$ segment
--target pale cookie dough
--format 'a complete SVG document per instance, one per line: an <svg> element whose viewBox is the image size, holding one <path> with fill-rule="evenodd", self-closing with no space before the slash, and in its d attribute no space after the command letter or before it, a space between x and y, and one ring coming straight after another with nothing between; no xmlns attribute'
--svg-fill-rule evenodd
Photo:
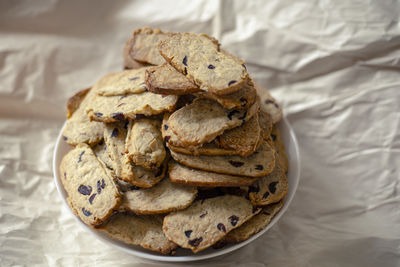
<svg viewBox="0 0 400 267"><path fill-rule="evenodd" d="M107 223L99 228L98 229L106 233L111 237L131 245L138 245L147 249L165 254L174 254L177 245L167 239L162 230L162 218L157 218L160 216L139 216L127 213L119 213L111 217L111 218Z"/></svg>
<svg viewBox="0 0 400 267"><path fill-rule="evenodd" d="M237 127L252 117L259 111L259 105L257 101L247 110L226 110L219 104L211 100L205 99L195 99L192 103L176 111L169 117L168 124L181 142L186 146L198 146L202 144L207 143L215 139L215 137L221 134L225 131Z"/></svg>
<svg viewBox="0 0 400 267"><path fill-rule="evenodd" d="M172 157L178 162L186 166L207 171L226 174L251 177L262 177L272 172L275 165L275 150L265 141L256 152L245 158L238 156L195 156L177 153L171 150Z"/></svg>
<svg viewBox="0 0 400 267"><path fill-rule="evenodd" d="M159 48L161 55L176 69L187 76L192 82L199 86L202 90L211 92L217 95L222 95L232 93L241 89L243 85L247 82L248 74L244 65L239 63L236 59L227 53L223 53L219 51L219 47L216 41L204 34L184 33L171 34L166 40L160 42Z"/></svg>
<svg viewBox="0 0 400 267"><path fill-rule="evenodd" d="M86 224L95 226L104 222L114 211L118 209L122 199L117 186L113 178L106 171L104 166L97 159L91 148L85 144L79 144L72 150L67 153L62 160L60 166L60 175L64 188L68 194L68 202L73 212Z"/></svg>
<svg viewBox="0 0 400 267"><path fill-rule="evenodd" d="M194 169L185 166L171 161L169 164L169 176L170 180L174 183L178 183L192 186L209 187L236 187L250 185L255 182L258 178L247 177L239 176L234 176L225 174L221 174Z"/></svg>
<svg viewBox="0 0 400 267"><path fill-rule="evenodd" d="M241 197L229 195L228 195L197 201L191 206L185 210L171 213L164 218L163 227L163 232L169 240L184 248L190 249L196 253L209 247L216 243L232 230L240 226L256 214L259 210L253 208L250 202L246 199Z"/></svg>
<svg viewBox="0 0 400 267"><path fill-rule="evenodd" d="M120 210L126 210L131 211L137 214L157 214L168 213L172 211L181 210L189 206L195 198L197 194L197 188L195 187L186 186L172 183L167 178L162 181L153 187L148 189L139 189L127 191L123 195L123 201L120 207Z"/></svg>
<svg viewBox="0 0 400 267"><path fill-rule="evenodd" d="M129 133L127 137L126 146L128 155L131 159L135 165L139 165L148 169L152 169L160 167L164 160L166 156L166 151L164 145L163 140L160 129L161 124L160 121L155 120L151 119L142 119L134 121L130 124L130 128Z"/></svg>

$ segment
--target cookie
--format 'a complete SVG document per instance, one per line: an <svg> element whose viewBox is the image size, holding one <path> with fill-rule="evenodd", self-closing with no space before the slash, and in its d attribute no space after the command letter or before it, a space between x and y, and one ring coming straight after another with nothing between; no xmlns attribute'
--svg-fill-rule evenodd
<svg viewBox="0 0 400 267"><path fill-rule="evenodd" d="M283 201L263 207L262 211L243 224L243 225L233 230L226 235L224 239L225 243L238 243L246 240L252 236L256 234L262 230L267 227L267 226L271 221L274 216L278 213L283 206Z"/></svg>
<svg viewBox="0 0 400 267"><path fill-rule="evenodd" d="M285 197L288 191L288 183L285 172L280 164L276 164L276 165L272 173L262 178L257 180L248 190L249 194L249 198L254 206L262 206L271 204L279 201Z"/></svg>
<svg viewBox="0 0 400 267"><path fill-rule="evenodd" d="M67 118L70 118L74 112L78 109L81 103L91 88L87 88L87 89L80 90L67 100Z"/></svg>
<svg viewBox="0 0 400 267"><path fill-rule="evenodd" d="M160 41L164 40L168 37L169 33L165 33L158 29L152 29L149 27L144 27L133 31L132 35L125 45L124 54L124 62L130 62L135 61L141 63L145 63L153 65L160 65L165 62L164 58L160 54L158 49L158 45Z"/></svg>
<svg viewBox="0 0 400 267"><path fill-rule="evenodd" d="M282 108L276 100L276 99L272 97L270 93L265 89L259 86L260 85L255 85L257 92L261 99L260 102L261 110L262 110L270 115L272 119L273 124L275 124L281 120L283 116Z"/></svg>
<svg viewBox="0 0 400 267"><path fill-rule="evenodd" d="M126 147L128 155L135 165L138 165L150 169L159 168L164 161L166 155L166 151L164 145L163 140L160 129L161 125L160 121L148 119L140 119L142 120L137 120L130 123L129 133L126 140Z"/></svg>
<svg viewBox="0 0 400 267"><path fill-rule="evenodd" d="M234 187L250 185L255 182L258 178L247 177L239 176L235 176L204 171L190 168L172 161L169 164L168 173L169 171L169 177L172 182L191 186L208 187Z"/></svg>
<svg viewBox="0 0 400 267"><path fill-rule="evenodd" d="M168 148L178 153L193 155L207 155L211 156L216 155L214 156L221 155L238 155L238 152L236 150L220 148L216 146L215 141L198 146L185 146L178 138L168 125L168 119L170 115L168 112L164 114L163 122L161 128L162 136Z"/></svg>
<svg viewBox="0 0 400 267"><path fill-rule="evenodd" d="M130 94L122 96L96 96L89 104L86 110L90 120L105 122L105 123L116 122L126 120L132 120L146 116L156 115L165 112L169 112L173 111L178 100L177 96L172 95L166 96L150 93L152 92L144 92L139 94Z"/></svg>
<svg viewBox="0 0 400 267"><path fill-rule="evenodd" d="M184 33L176 33L166 38L166 40L160 42L159 47L161 55L175 68L203 90L219 95L229 94L237 91L241 89L243 85L247 82L248 76L245 66L241 64L234 58L228 54L219 51L219 47L216 40L211 38L204 34Z"/></svg>
<svg viewBox="0 0 400 267"><path fill-rule="evenodd" d="M253 82L249 79L248 82L239 90L233 93L225 95L221 95L219 96L209 92L204 92L196 93L197 96L206 98L211 99L217 102L227 109L234 109L238 110L243 109L248 109L256 100L256 91Z"/></svg>
<svg viewBox="0 0 400 267"><path fill-rule="evenodd" d="M251 204L247 199L236 196L227 195L194 202L190 207L185 210L171 213L165 216L163 224L163 232L169 240L184 248L190 249L196 253L209 247L221 239L232 230L240 226L256 214L258 210L254 210Z"/></svg>
<svg viewBox="0 0 400 267"><path fill-rule="evenodd" d="M261 177L267 175L273 171L275 164L275 150L267 142L263 142L259 149L254 153L246 158L238 156L195 156L177 153L171 150L172 157L178 162L186 166L202 170L219 173L251 177Z"/></svg>
<svg viewBox="0 0 400 267"><path fill-rule="evenodd" d="M97 159L91 148L85 144L79 144L72 150L67 153L62 160L60 166L60 175L64 188L68 194L69 203L74 213L85 223L89 225L98 225L105 221L110 216L114 210L117 210L122 200L121 196L113 178L107 174L102 164Z"/></svg>
<svg viewBox="0 0 400 267"><path fill-rule="evenodd" d="M152 188L131 190L124 193L123 197L123 201L120 207L120 210L126 210L131 211L137 214L157 214L168 213L172 211L180 210L184 209L190 205L196 197L197 191L196 187L192 187L188 186L171 183L169 179L166 178Z"/></svg>
<svg viewBox="0 0 400 267"><path fill-rule="evenodd" d="M142 63L135 60L130 57L129 52L131 48L132 44L132 43L131 39L127 41L124 46L122 56L123 54L123 69L127 70L128 69L136 69L149 66L153 66L153 65L146 63Z"/></svg>
<svg viewBox="0 0 400 267"><path fill-rule="evenodd" d="M126 149L127 123L115 123L113 124L107 124L104 134L105 138L105 143L107 148L107 152L112 162L112 168L118 178L133 185L140 187L148 188L153 186L163 179L166 173L167 163L163 163L159 168L152 170L147 169L141 166L133 165L127 154L125 153Z"/></svg>
<svg viewBox="0 0 400 267"><path fill-rule="evenodd" d="M130 94L136 94L141 93L146 91L147 89L145 81L145 73L148 68L143 66L142 68L131 70L127 70L117 73L112 74L106 79L104 79L100 86L96 87L96 91L98 95L107 96L120 96Z"/></svg>
<svg viewBox="0 0 400 267"><path fill-rule="evenodd" d="M249 156L253 153L259 148L263 141L263 133L261 129L259 121L258 114L257 114L240 126L224 132L224 133L216 138L216 142L217 146L227 149L234 150L238 152L240 156L245 157Z"/></svg>
<svg viewBox="0 0 400 267"><path fill-rule="evenodd" d="M256 101L247 111L243 110L226 110L219 104L211 100L205 99L195 99L192 103L176 111L169 117L168 124L181 142L186 146L197 146L211 141L215 139L215 137L221 134L225 131L236 127L253 117L258 111L259 107Z"/></svg>
<svg viewBox="0 0 400 267"><path fill-rule="evenodd" d="M174 254L177 245L167 239L162 230L162 218L157 218L160 216L139 216L128 213L118 213L111 217L109 221L98 229L106 233L111 237L131 245L138 245L147 249L165 254Z"/></svg>
<svg viewBox="0 0 400 267"><path fill-rule="evenodd" d="M182 74L175 69L170 65L167 62L162 65L153 67L147 70L145 79L148 90L154 93L161 94L167 94L180 95L189 94L201 91L198 86L194 84L190 81Z"/></svg>
<svg viewBox="0 0 400 267"><path fill-rule="evenodd" d="M68 107L68 114L72 114L67 121L65 127L63 131L63 139L69 144L74 146L80 143L86 143L90 145L93 145L99 142L103 139L103 135L104 127L103 123L96 122L90 121L85 111L88 105L96 96L92 88L87 92L83 91L79 92L69 100Z"/></svg>
<svg viewBox="0 0 400 267"><path fill-rule="evenodd" d="M263 132L263 138L266 139L270 137L272 130L273 125L272 118L270 115L262 110L261 109L258 115L259 115L259 123L261 128Z"/></svg>
<svg viewBox="0 0 400 267"><path fill-rule="evenodd" d="M274 126L272 129L271 135L270 136L273 142L275 150L277 151L277 158L278 162L286 173L288 171L289 165L289 164L286 152L285 151L285 147L279 130L278 127Z"/></svg>
<svg viewBox="0 0 400 267"><path fill-rule="evenodd" d="M92 148L94 153L99 161L108 169L111 170L113 170L113 162L110 158L108 154L107 147L104 142L105 141L101 141L101 142L97 144Z"/></svg>

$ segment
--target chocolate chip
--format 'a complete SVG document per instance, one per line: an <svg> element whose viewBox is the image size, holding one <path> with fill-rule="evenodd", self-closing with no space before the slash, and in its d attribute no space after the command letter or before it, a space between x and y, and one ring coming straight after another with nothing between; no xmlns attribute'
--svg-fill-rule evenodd
<svg viewBox="0 0 400 267"><path fill-rule="evenodd" d="M229 112L227 116L228 116L229 120L232 120L232 116L237 113L241 113L240 112L236 110L233 110Z"/></svg>
<svg viewBox="0 0 400 267"><path fill-rule="evenodd" d="M113 112L112 117L117 120L122 121L126 118L125 117L123 113L117 112L119 113L114 113Z"/></svg>
<svg viewBox="0 0 400 267"><path fill-rule="evenodd" d="M203 218L208 214L207 210L206 212L202 214L198 217Z"/></svg>
<svg viewBox="0 0 400 267"><path fill-rule="evenodd" d="M247 69L247 68L245 64L242 64L242 65L245 69L246 71Z"/></svg>
<svg viewBox="0 0 400 267"><path fill-rule="evenodd" d="M68 138L65 136L63 136L63 140L66 141Z"/></svg>
<svg viewBox="0 0 400 267"><path fill-rule="evenodd" d="M266 192L263 196L263 198L268 198L269 194L269 192Z"/></svg>
<svg viewBox="0 0 400 267"><path fill-rule="evenodd" d="M135 119L139 120L137 119L142 119L146 117L144 114L137 114L135 115Z"/></svg>
<svg viewBox="0 0 400 267"><path fill-rule="evenodd" d="M219 223L217 226L217 229L224 232L225 233L226 233L226 229L224 224L223 223Z"/></svg>
<svg viewBox="0 0 400 267"><path fill-rule="evenodd" d="M127 103L121 103L116 106L119 107L120 107L126 104Z"/></svg>
<svg viewBox="0 0 400 267"><path fill-rule="evenodd" d="M272 140L275 141L276 141L277 137L276 135L272 134L271 133Z"/></svg>
<svg viewBox="0 0 400 267"><path fill-rule="evenodd" d="M99 179L97 182L97 193L100 194L102 189L101 187L101 183Z"/></svg>
<svg viewBox="0 0 400 267"><path fill-rule="evenodd" d="M84 208L82 208L82 211L85 216L90 216L92 213Z"/></svg>
<svg viewBox="0 0 400 267"><path fill-rule="evenodd" d="M239 217L235 216L237 215L233 215L229 217L230 221L233 227L234 226L235 226L239 220Z"/></svg>
<svg viewBox="0 0 400 267"><path fill-rule="evenodd" d="M95 193L91 195L89 199L89 202L91 205L96 195L96 193Z"/></svg>
<svg viewBox="0 0 400 267"><path fill-rule="evenodd" d="M91 186L81 185L78 188L78 192L79 192L84 195L89 195L91 194L92 188Z"/></svg>
<svg viewBox="0 0 400 267"><path fill-rule="evenodd" d="M104 179L102 179L101 188L104 189L106 185Z"/></svg>
<svg viewBox="0 0 400 267"><path fill-rule="evenodd" d="M187 68L185 66L184 70L184 74L187 75Z"/></svg>
<svg viewBox="0 0 400 267"><path fill-rule="evenodd" d="M165 136L164 141L167 142L170 140L171 136Z"/></svg>
<svg viewBox="0 0 400 267"><path fill-rule="evenodd" d="M82 157L85 152L86 151L82 151L80 155L79 154L78 163L82 161Z"/></svg>
<svg viewBox="0 0 400 267"><path fill-rule="evenodd" d="M228 83L228 87L229 86L237 82L236 80L232 80Z"/></svg>
<svg viewBox="0 0 400 267"><path fill-rule="evenodd" d="M102 117L103 115L103 113L95 113L94 115L98 117Z"/></svg>
<svg viewBox="0 0 400 267"><path fill-rule="evenodd" d="M187 57L186 55L183 59L182 63L186 66L187 66Z"/></svg>
<svg viewBox="0 0 400 267"><path fill-rule="evenodd" d="M132 77L134 78L129 78L130 81L133 81L139 79L139 77Z"/></svg>
<svg viewBox="0 0 400 267"><path fill-rule="evenodd" d="M279 183L276 181L272 182L269 184L269 190L273 195L276 191L276 185Z"/></svg>
<svg viewBox="0 0 400 267"><path fill-rule="evenodd" d="M104 140L102 140L97 144L100 146L104 144Z"/></svg>
<svg viewBox="0 0 400 267"><path fill-rule="evenodd" d="M119 101L127 97L127 95L124 95L120 97L119 100Z"/></svg>
<svg viewBox="0 0 400 267"><path fill-rule="evenodd" d="M266 104L272 104L278 109L279 109L279 105L275 102L269 99L268 99L263 102Z"/></svg>
<svg viewBox="0 0 400 267"><path fill-rule="evenodd" d="M188 230L184 232L187 238L190 238L191 232L192 234L192 230Z"/></svg>
<svg viewBox="0 0 400 267"><path fill-rule="evenodd" d="M118 128L114 128L112 132L111 137L117 137L119 133L119 132Z"/></svg>
<svg viewBox="0 0 400 267"><path fill-rule="evenodd" d="M257 170L263 170L263 165L256 165L255 168Z"/></svg>
<svg viewBox="0 0 400 267"><path fill-rule="evenodd" d="M259 185L254 185L256 186L251 185L253 186L249 186L249 190L248 191L249 193L254 192L256 193L259 192L260 188L259 189Z"/></svg>
<svg viewBox="0 0 400 267"><path fill-rule="evenodd" d="M241 97L240 100L242 102L241 106L245 106L247 103L247 99L246 99L243 97Z"/></svg>
<svg viewBox="0 0 400 267"><path fill-rule="evenodd" d="M164 126L164 130L167 130L168 129L168 125L166 123Z"/></svg>
<svg viewBox="0 0 400 267"><path fill-rule="evenodd" d="M240 167L245 164L244 163L244 162L237 161L229 160L229 162L232 166L236 167Z"/></svg>
<svg viewBox="0 0 400 267"><path fill-rule="evenodd" d="M67 179L66 174L66 172L64 172L64 179Z"/></svg>
<svg viewBox="0 0 400 267"><path fill-rule="evenodd" d="M169 95L164 94L160 95L163 97L161 98L164 98L168 96Z"/></svg>
<svg viewBox="0 0 400 267"><path fill-rule="evenodd" d="M208 64L208 69L215 69L215 66L211 64L209 66Z"/></svg>
<svg viewBox="0 0 400 267"><path fill-rule="evenodd" d="M129 188L131 190L139 190L140 188L136 186L132 185L130 185Z"/></svg>
<svg viewBox="0 0 400 267"><path fill-rule="evenodd" d="M199 246L199 245L203 240L203 239L201 236L200 238L192 239L194 240L189 240L189 242L188 242L191 246L195 247Z"/></svg>

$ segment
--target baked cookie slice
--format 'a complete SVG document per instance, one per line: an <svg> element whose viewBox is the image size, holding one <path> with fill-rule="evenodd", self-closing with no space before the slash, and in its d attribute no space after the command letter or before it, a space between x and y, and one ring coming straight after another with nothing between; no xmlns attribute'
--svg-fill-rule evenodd
<svg viewBox="0 0 400 267"><path fill-rule="evenodd" d="M161 55L175 68L203 90L219 95L223 95L235 92L241 89L243 85L247 82L248 76L245 66L236 61L238 60L227 53L220 52L216 40L204 34L184 33L176 33L166 38L166 40L160 42L159 47Z"/></svg>
<svg viewBox="0 0 400 267"><path fill-rule="evenodd" d="M268 225L276 214L280 211L283 206L283 201L263 207L260 213L259 213L246 222L241 226L233 230L226 235L224 239L225 243L238 243L244 241L248 239L252 236L256 234L268 226Z"/></svg>
<svg viewBox="0 0 400 267"><path fill-rule="evenodd" d="M107 147L104 141L101 141L101 142L92 147L94 153L99 161L108 169L113 171L113 162L110 158L108 154ZM115 176L114 172L113 175L114 176Z"/></svg>
<svg viewBox="0 0 400 267"><path fill-rule="evenodd" d="M280 164L276 164L276 165L272 173L262 178L257 180L248 190L249 194L249 198L254 206L263 206L271 204L279 201L285 197L288 191L288 183L285 172Z"/></svg>
<svg viewBox="0 0 400 267"><path fill-rule="evenodd" d="M272 130L273 125L272 118L270 115L262 110L261 109L258 115L259 115L259 123L261 128L263 132L263 137L264 139L268 139L270 137Z"/></svg>
<svg viewBox="0 0 400 267"><path fill-rule="evenodd" d="M142 27L144 28L137 29L133 32L130 38L126 43L124 50L124 62L127 63L136 62L154 65L160 65L165 62L164 58L160 54L158 49L158 45L161 41L166 39L170 33L163 33L159 28L154 29L147 27ZM125 64L125 67L130 67L131 65Z"/></svg>
<svg viewBox="0 0 400 267"><path fill-rule="evenodd" d="M220 135L225 131L237 127L255 115L259 109L259 105L257 101L247 110L226 110L219 104L211 100L205 99L195 99L192 103L172 113L168 120L168 124L181 142L186 146L197 146L214 140L216 136Z"/></svg>
<svg viewBox="0 0 400 267"><path fill-rule="evenodd" d="M174 254L177 247L177 245L167 239L162 230L162 217L156 216L139 216L128 213L118 213L111 217L109 221L98 229L106 233L111 237L131 245L138 245L144 248L164 254Z"/></svg>
<svg viewBox="0 0 400 267"><path fill-rule="evenodd" d="M214 173L190 168L170 160L168 169L169 173L169 177L172 182L191 186L208 187L232 187L247 186L252 184L258 179L251 177L235 176L231 175Z"/></svg>
<svg viewBox="0 0 400 267"><path fill-rule="evenodd" d="M253 153L260 147L263 142L263 134L262 130L260 126L258 114L257 114L240 126L224 132L224 133L216 138L216 144L220 147L237 151L241 157L246 157Z"/></svg>
<svg viewBox="0 0 400 267"><path fill-rule="evenodd" d="M272 172L275 165L275 151L268 142L263 142L259 149L254 153L246 158L238 156L195 156L178 153L171 150L172 157L178 162L186 166L202 170L219 173L250 177L262 177Z"/></svg>
<svg viewBox="0 0 400 267"><path fill-rule="evenodd" d="M185 210L171 213L164 218L163 227L163 232L169 240L184 248L190 249L196 253L209 247L216 243L232 230L239 227L260 211L253 208L250 202L246 199L241 197L229 195L207 199L203 201L197 201L191 206Z"/></svg>
<svg viewBox="0 0 400 267"><path fill-rule="evenodd" d="M95 226L101 224L111 215L113 211L118 209L122 199L117 186L113 178L106 171L103 165L97 159L91 148L85 144L79 144L72 150L65 155L60 164L60 175L64 188L68 194L68 201L74 213L81 218L84 223Z"/></svg>
<svg viewBox="0 0 400 267"><path fill-rule="evenodd" d="M153 119L142 119L131 122L128 126L129 128L129 134L127 135L126 146L127 153L128 155L135 165L138 165L150 169L159 168L165 160L166 156L166 151L164 145L163 140L160 129L161 122Z"/></svg>
<svg viewBox="0 0 400 267"><path fill-rule="evenodd" d="M137 214L157 214L168 213L172 211L181 210L189 206L195 198L197 193L197 188L183 185L173 184L169 179L165 179L153 187L148 189L141 189L131 190L124 193L123 197L123 201L120 207L120 210L126 210L131 211Z"/></svg>
<svg viewBox="0 0 400 267"><path fill-rule="evenodd" d="M184 75L179 72L168 63L164 63L163 65L157 66L151 68L146 71L146 83L148 90L154 93L161 94L166 94L181 95L195 93L201 91L199 87L187 79Z"/></svg>
<svg viewBox="0 0 400 267"><path fill-rule="evenodd" d="M85 111L88 105L96 96L93 90L89 88L78 92L68 100L67 109L67 115L68 119L66 123L65 127L63 131L63 137L66 142L71 145L76 145L80 143L86 143L90 145L93 145L99 142L103 139L103 135L104 127L103 123L90 121Z"/></svg>
<svg viewBox="0 0 400 267"><path fill-rule="evenodd" d="M283 141L278 127L276 126L275 125L272 129L271 135L270 136L273 142L275 150L277 151L277 161L283 169L285 173L288 171L289 165L288 159L285 150L284 142Z"/></svg>
<svg viewBox="0 0 400 267"><path fill-rule="evenodd" d="M102 82L100 86L96 88L97 95L108 96L120 96L130 94L136 94L141 93L146 91L147 89L145 81L145 73L148 67L142 67L142 68L131 70L127 70L117 73L112 74L106 79Z"/></svg>
<svg viewBox="0 0 400 267"><path fill-rule="evenodd" d="M283 116L282 108L281 107L275 98L273 98L269 92L265 89L259 86L260 85L255 85L257 92L261 99L260 102L261 110L267 113L271 116L273 124L275 124L281 120Z"/></svg>

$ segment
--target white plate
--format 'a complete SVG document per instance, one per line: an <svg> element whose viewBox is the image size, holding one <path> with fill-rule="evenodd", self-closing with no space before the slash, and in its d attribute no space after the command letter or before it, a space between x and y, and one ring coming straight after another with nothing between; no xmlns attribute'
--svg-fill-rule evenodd
<svg viewBox="0 0 400 267"><path fill-rule="evenodd" d="M285 145L285 149L288 155L289 163L289 171L287 176L289 185L289 190L283 207L266 228L261 231L247 240L237 244L228 245L220 249L209 248L194 255L190 250L178 249L176 255L172 256L164 256L158 253L144 249L139 246L128 245L120 241L110 238L104 233L93 229L85 224L76 216L72 212L66 201L67 194L62 185L59 175L59 165L63 157L72 147L67 144L63 139L62 134L65 124L61 130L56 143L53 159L53 169L54 177L57 189L61 197L65 207L83 228L105 243L117 248L129 254L150 260L169 262L187 262L208 259L226 254L238 249L250 243L268 231L282 216L290 205L296 191L300 177L300 159L298 145L294 132L285 117L279 124L280 131Z"/></svg>

